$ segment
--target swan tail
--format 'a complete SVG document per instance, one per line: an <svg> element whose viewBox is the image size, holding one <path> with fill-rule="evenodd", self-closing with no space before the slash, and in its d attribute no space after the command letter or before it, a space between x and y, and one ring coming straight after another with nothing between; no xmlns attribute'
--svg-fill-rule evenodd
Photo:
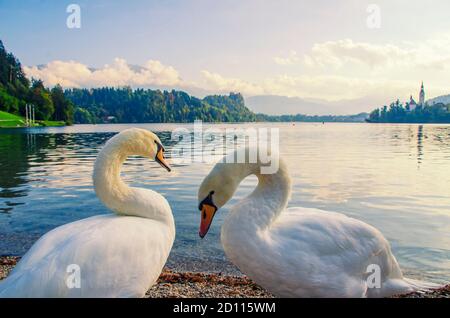
<svg viewBox="0 0 450 318"><path fill-rule="evenodd" d="M444 286L435 283L424 281L413 279L407 278L403 278L404 281L416 292L425 292L429 291L443 287Z"/></svg>
<svg viewBox="0 0 450 318"><path fill-rule="evenodd" d="M389 297L408 294L416 292L421 293L429 292L429 291L441 288L441 285L429 282L406 278L394 278L388 280L384 282L381 289L368 289L366 295L368 297L373 297L377 298L380 297Z"/></svg>

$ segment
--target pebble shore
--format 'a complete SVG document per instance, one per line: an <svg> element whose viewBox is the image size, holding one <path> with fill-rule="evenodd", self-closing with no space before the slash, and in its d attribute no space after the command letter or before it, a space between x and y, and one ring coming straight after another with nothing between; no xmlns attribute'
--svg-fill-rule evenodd
<svg viewBox="0 0 450 318"><path fill-rule="evenodd" d="M169 269L164 269L156 285L150 288L145 297L154 298L237 298L246 297L271 298L275 297L257 285L245 276L223 275L219 273L207 273L176 271ZM450 298L450 284L440 289L427 292L418 292L406 295L397 296L394 298ZM15 265L19 259L18 257L0 257L0 280L6 277Z"/></svg>

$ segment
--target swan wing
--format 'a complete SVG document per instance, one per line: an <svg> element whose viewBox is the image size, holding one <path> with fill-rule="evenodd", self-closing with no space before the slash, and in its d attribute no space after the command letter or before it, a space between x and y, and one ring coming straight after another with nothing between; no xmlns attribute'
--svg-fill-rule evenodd
<svg viewBox="0 0 450 318"><path fill-rule="evenodd" d="M81 220L58 227L41 237L24 256L6 280L0 283L0 296L7 297L142 297L150 286L155 283L166 261L174 239L174 234L160 223L153 220L137 217L109 215L101 215ZM68 280L75 279L73 268L79 268L80 285L68 284Z"/></svg>
<svg viewBox="0 0 450 318"><path fill-rule="evenodd" d="M361 221L351 218L339 213L303 208L289 208L281 214L271 228L264 240L267 253L272 261L270 266L281 266L277 273L282 272L284 285L277 282L279 294L289 296L313 296L324 297L331 296L354 297L362 297L367 295L367 279L371 272L373 264L379 267L381 283L395 277L401 279L402 275L397 262L391 252L389 243L377 229Z"/></svg>

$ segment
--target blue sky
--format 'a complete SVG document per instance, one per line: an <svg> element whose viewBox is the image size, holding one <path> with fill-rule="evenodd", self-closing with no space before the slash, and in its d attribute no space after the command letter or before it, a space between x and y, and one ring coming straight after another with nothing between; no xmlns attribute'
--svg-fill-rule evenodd
<svg viewBox="0 0 450 318"><path fill-rule="evenodd" d="M123 85L128 81L131 86L176 87L198 94L239 90L247 96L271 94L330 100L372 98L378 102L398 97L405 99L412 93L416 95L420 82L424 79L429 97L450 92L450 80L447 75L450 67L450 2L446 0L420 1L356 0L326 1L280 0L276 1L248 0L132 1L52 1L48 0L8 1L0 0L0 38L8 49L20 58L30 76L39 76L52 86L56 80L68 86ZM81 6L81 29L68 29L66 8L71 2ZM376 3L381 12L380 28L372 29L367 27L368 7L372 3ZM148 72L139 74L125 67L130 64L143 66ZM86 72L86 67L94 67L102 71L95 74ZM42 64L48 66L43 69L32 68Z"/></svg>

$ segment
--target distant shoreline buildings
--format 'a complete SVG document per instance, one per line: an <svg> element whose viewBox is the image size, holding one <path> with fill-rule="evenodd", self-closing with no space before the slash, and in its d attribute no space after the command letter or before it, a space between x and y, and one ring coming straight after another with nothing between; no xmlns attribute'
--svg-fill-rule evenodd
<svg viewBox="0 0 450 318"><path fill-rule="evenodd" d="M421 87L419 95L419 103L416 103L411 94L410 99L410 100L407 104L407 110L412 111L418 106L424 106L425 102L425 94L423 80L421 86Z"/></svg>
<svg viewBox="0 0 450 318"><path fill-rule="evenodd" d="M450 95L436 97L431 100L425 101L425 91L423 82L422 81L419 94L419 101L417 104L412 95L410 96L410 100L403 104L398 99L390 104L389 106L385 105L372 111L366 121L370 123L414 123L418 124L431 123L450 123ZM447 102L444 100L448 98Z"/></svg>

